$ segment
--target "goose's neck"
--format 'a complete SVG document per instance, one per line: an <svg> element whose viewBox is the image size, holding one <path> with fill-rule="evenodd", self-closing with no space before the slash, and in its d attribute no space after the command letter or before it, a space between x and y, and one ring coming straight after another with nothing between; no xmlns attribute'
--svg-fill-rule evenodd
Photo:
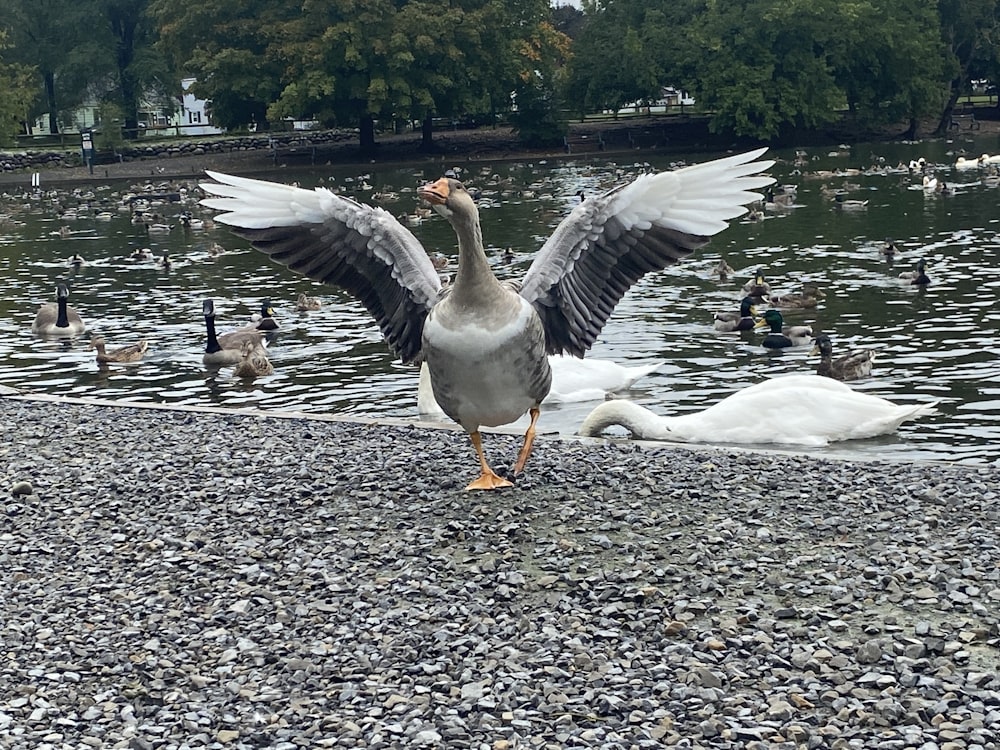
<svg viewBox="0 0 1000 750"><path fill-rule="evenodd" d="M56 327L65 328L69 327L68 312L68 303L66 297L59 297L57 300L57 314Z"/></svg>
<svg viewBox="0 0 1000 750"><path fill-rule="evenodd" d="M493 272L485 253L478 213L474 212L469 216L456 221L453 224L458 239L459 251L458 267L452 290L452 297L459 302L467 300L474 303L482 303L483 299L503 290Z"/></svg>
<svg viewBox="0 0 1000 750"><path fill-rule="evenodd" d="M214 353L220 351L221 347L218 342L213 316L206 316L205 320L207 339L206 353Z"/></svg>

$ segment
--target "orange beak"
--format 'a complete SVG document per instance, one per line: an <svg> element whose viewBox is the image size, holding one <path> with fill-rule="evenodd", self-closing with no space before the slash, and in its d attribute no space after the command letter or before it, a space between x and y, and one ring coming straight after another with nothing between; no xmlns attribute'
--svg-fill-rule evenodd
<svg viewBox="0 0 1000 750"><path fill-rule="evenodd" d="M442 205L446 203L450 194L450 188L448 178L441 178L438 180L421 187L417 189L418 196L429 203L433 204Z"/></svg>

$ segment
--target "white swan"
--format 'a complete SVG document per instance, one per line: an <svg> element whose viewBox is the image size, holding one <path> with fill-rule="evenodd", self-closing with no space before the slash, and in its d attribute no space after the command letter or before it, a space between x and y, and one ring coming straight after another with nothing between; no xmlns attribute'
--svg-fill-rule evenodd
<svg viewBox="0 0 1000 750"><path fill-rule="evenodd" d="M596 359L580 359L572 356L552 355L548 358L552 373L552 386L543 403L567 403L604 399L607 394L628 389L637 381L655 371L665 363L661 361L648 365L624 366L610 360ZM418 386L418 411L421 416L437 419L447 419L446 415L434 398L430 375L427 367L421 363Z"/></svg>
<svg viewBox="0 0 1000 750"><path fill-rule="evenodd" d="M637 404L623 400L608 401L595 408L582 423L580 435L597 436L607 427L617 425L625 427L638 439L684 442L823 446L831 442L872 437L893 432L905 421L933 413L935 404L898 405L882 398L856 391L844 383L817 375L792 375L773 378L738 391L703 411L675 416L661 416Z"/></svg>

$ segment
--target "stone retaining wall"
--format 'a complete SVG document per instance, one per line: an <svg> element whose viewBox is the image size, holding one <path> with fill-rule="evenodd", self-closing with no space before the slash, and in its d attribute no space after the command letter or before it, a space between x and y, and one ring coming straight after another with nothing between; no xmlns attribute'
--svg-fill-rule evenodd
<svg viewBox="0 0 1000 750"><path fill-rule="evenodd" d="M346 141L357 141L358 131L350 129L297 133L265 134L200 141L169 142L152 144L133 143L114 151L99 151L94 164L162 159L174 157L257 150L280 151L298 148L310 148ZM63 149L48 151L33 150L10 152L0 152L0 172L27 171L67 167L79 167L83 165L81 149Z"/></svg>

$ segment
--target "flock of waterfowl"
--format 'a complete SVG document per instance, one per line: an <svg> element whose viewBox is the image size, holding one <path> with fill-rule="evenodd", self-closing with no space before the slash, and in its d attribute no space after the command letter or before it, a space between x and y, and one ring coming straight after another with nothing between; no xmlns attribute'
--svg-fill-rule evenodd
<svg viewBox="0 0 1000 750"><path fill-rule="evenodd" d="M623 388L648 373L598 360L577 360L591 347L623 294L642 276L680 261L742 214L794 208L794 186L774 185L760 150L668 172L642 175L630 183L581 200L546 241L520 283L498 282L485 256L476 195L454 176L421 187L417 194L452 225L458 239L458 272L443 282L433 257L406 227L427 219L423 207L411 214L393 214L319 188L314 190L214 173L200 188L210 196L202 204L221 213L214 218L281 264L312 279L346 289L361 302L377 322L390 349L404 361L421 363L420 413L448 416L469 432L481 470L470 490L508 486L509 479L494 472L484 456L480 427L508 424L527 412L532 417L512 473L522 472L531 452L541 402L588 389L596 396ZM820 358L816 376L786 377L729 396L728 409L740 398L766 399L783 387L783 398L802 398L815 422L786 428L726 431L713 422L723 404L665 427L662 439L732 442L820 442L876 434L894 429L902 421L926 413L932 406L900 407L878 398L885 410L878 420L870 397L827 381L856 379L871 374L871 351L834 354L832 339L805 326L786 326L782 311L813 309L825 294L810 283L794 294L775 294L761 271L742 288L738 309L717 312L713 326L722 333L767 330L759 345L775 350L812 344ZM268 304L244 328L217 334L212 299L203 306L206 331L205 364L233 366L237 377L254 377L274 372L266 352L266 328L275 323ZM60 285L56 302L43 305L31 330L40 335L80 335L86 328L68 302L68 290ZM611 402L601 405L580 431L594 434L611 423L625 425L637 436L654 434L627 415L608 416L632 408ZM92 342L100 363L136 361L146 352L145 342L109 351L97 336ZM296 303L299 310L317 310L321 302L302 293ZM920 261L911 283L928 284L924 261ZM722 260L717 277L730 279L736 272ZM831 419L827 407L855 422L848 426ZM169 264L169 257L142 256L139 260ZM207 221L186 213L186 228ZM856 394L854 412L843 404ZM883 253L892 254L895 245L887 240ZM871 418L859 427L861 413ZM757 306L769 308L758 317ZM577 386L564 385L575 376Z"/></svg>

